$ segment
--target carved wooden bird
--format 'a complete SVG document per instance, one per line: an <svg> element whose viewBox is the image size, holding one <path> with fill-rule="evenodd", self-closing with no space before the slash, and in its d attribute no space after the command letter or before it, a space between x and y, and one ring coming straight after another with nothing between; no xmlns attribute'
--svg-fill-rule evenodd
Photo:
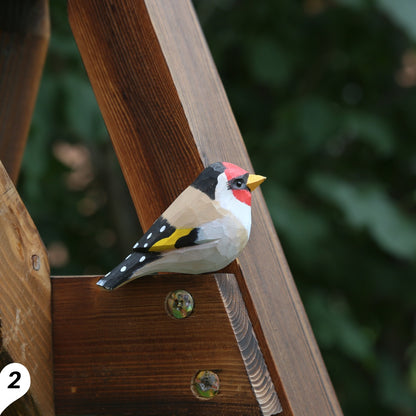
<svg viewBox="0 0 416 416"><path fill-rule="evenodd" d="M205 168L192 184L182 192L133 247L132 252L116 267L97 282L98 285L110 290L117 288L139 277L160 272L172 272L194 274L212 272L222 269L234 260L244 248L249 238L251 226L251 192L265 180L263 176L251 174L236 165L226 162L216 162Z"/></svg>

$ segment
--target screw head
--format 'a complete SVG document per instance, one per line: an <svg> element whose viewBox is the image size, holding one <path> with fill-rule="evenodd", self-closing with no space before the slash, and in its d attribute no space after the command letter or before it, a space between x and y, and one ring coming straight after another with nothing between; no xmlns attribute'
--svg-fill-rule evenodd
<svg viewBox="0 0 416 416"><path fill-rule="evenodd" d="M185 290L179 289L169 293L166 299L166 308L169 314L173 317L177 319L182 319L188 317L192 313L194 306L194 302L193 298L191 294Z"/></svg>
<svg viewBox="0 0 416 416"><path fill-rule="evenodd" d="M208 370L201 370L196 373L192 380L191 387L192 391L196 397L203 400L207 400L212 399L216 395L217 395L220 389L220 381L218 375L212 371Z"/></svg>

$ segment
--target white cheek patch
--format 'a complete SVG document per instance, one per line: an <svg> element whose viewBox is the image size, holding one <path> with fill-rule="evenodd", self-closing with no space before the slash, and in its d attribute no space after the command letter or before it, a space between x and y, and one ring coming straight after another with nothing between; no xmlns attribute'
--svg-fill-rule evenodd
<svg viewBox="0 0 416 416"><path fill-rule="evenodd" d="M225 173L223 173L218 176L218 183L216 189L215 198L222 208L230 212L235 218L239 220L246 230L248 235L250 234L251 224L251 206L248 205L238 200L233 194L232 190L228 188L228 182Z"/></svg>

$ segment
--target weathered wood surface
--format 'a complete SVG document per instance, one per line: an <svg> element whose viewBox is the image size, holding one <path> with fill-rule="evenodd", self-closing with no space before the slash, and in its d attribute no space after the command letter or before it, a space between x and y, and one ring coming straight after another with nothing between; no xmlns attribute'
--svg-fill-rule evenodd
<svg viewBox="0 0 416 416"><path fill-rule="evenodd" d="M56 407L57 415L187 415L261 415L257 402L253 394L237 344L213 275L197 276L163 275L143 277L138 283L125 286L112 292L106 292L95 284L99 277L56 277L52 279L55 387ZM194 396L191 390L191 379L200 370L211 370L217 373L220 379L220 393L211 400L202 401ZM195 305L192 315L183 319L173 319L165 310L165 300L170 291L184 288L194 297Z"/></svg>
<svg viewBox="0 0 416 416"><path fill-rule="evenodd" d="M11 362L17 362L26 366L31 376L31 386L28 393L4 411L4 415L30 416L35 415L50 416L54 415L53 393L52 346L49 267L46 250L32 221L2 164L0 163L0 321L0 369Z"/></svg>
<svg viewBox="0 0 416 416"><path fill-rule="evenodd" d="M48 0L2 0L0 4L0 138L0 158L13 181L16 183L31 121L49 41L50 30L48 4Z"/></svg>
<svg viewBox="0 0 416 416"><path fill-rule="evenodd" d="M146 229L179 193L195 178L202 168L212 162L222 160L232 162L252 171L249 158L190 1L125 0L117 2L106 0L69 0L69 16L72 29L119 159L142 225ZM240 258L241 272L236 262L228 269L240 276L239 281L257 336L286 415L341 415L342 413L276 234L261 192L255 190L253 204L253 226L250 242ZM135 289L127 286L126 291Z"/></svg>

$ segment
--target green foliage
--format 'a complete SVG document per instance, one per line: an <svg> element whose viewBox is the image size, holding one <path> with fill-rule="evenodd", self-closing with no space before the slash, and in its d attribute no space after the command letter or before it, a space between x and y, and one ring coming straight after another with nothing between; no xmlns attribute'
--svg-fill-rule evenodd
<svg viewBox="0 0 416 416"><path fill-rule="evenodd" d="M416 341L414 324L416 307L416 116L416 61L415 2L411 0L338 0L331 2L316 0L213 1L195 0L195 6L257 173L269 176L262 188L345 415L410 415L416 413ZM109 139L69 29L63 2L51 2L52 24L51 44L21 175L20 190L50 252L54 273L103 273L120 259L137 236L138 227Z"/></svg>
<svg viewBox="0 0 416 416"><path fill-rule="evenodd" d="M389 199L384 190L379 184L368 184L356 186L328 175L316 175L311 178L312 189L324 199L331 202L341 210L346 221L352 229L366 228L374 241L384 250L399 258L411 261L416 258L416 221L408 216L404 215L393 202Z"/></svg>
<svg viewBox="0 0 416 416"><path fill-rule="evenodd" d="M386 14L414 40L416 40L416 27L414 23L414 19L416 15L416 3L412 0L397 0L393 2L389 0L377 0L376 2L382 11L383 9Z"/></svg>

